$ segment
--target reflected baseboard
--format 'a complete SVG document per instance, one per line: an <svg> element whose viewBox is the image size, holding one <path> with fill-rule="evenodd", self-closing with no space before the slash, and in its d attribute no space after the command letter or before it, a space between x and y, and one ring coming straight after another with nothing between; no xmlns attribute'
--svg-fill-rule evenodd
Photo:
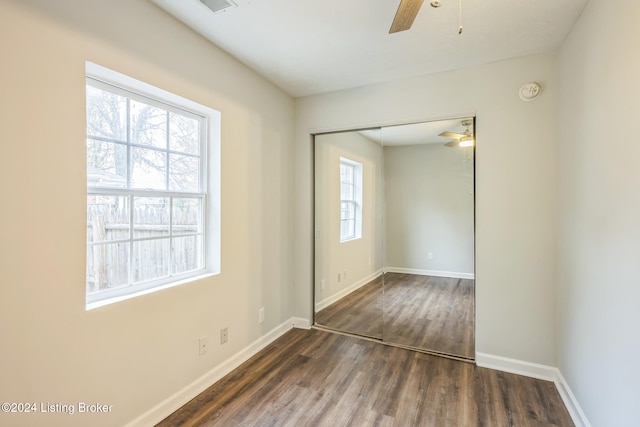
<svg viewBox="0 0 640 427"><path fill-rule="evenodd" d="M422 275L440 277L452 278L467 279L475 279L475 275L472 273L452 272L444 271L429 270L415 269L396 267L386 267L384 272L393 273L411 274Z"/></svg>
<svg viewBox="0 0 640 427"><path fill-rule="evenodd" d="M320 301L316 302L314 307L316 312L320 311L348 295L354 292L365 285L379 277L384 273L394 273L411 274L429 276L450 278L469 279L474 280L476 276L472 273L467 273L429 270L413 269L397 267L386 267L382 270L379 270L372 274L356 282L344 289Z"/></svg>
<svg viewBox="0 0 640 427"><path fill-rule="evenodd" d="M314 324L311 328L346 336L357 338L389 346L418 352L431 355L469 363L475 364L475 358L440 352L422 348L415 347L389 342L379 338L350 333L334 329L320 325Z"/></svg>
<svg viewBox="0 0 640 427"><path fill-rule="evenodd" d="M315 303L315 312L318 312L336 302L346 296L354 292L363 286L374 280L379 277L383 274L383 270L379 270L368 276L358 281L337 293Z"/></svg>

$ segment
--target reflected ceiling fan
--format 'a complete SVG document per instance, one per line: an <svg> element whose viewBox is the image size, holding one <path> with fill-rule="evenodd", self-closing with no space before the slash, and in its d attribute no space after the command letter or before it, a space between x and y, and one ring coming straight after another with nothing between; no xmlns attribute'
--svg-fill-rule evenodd
<svg viewBox="0 0 640 427"><path fill-rule="evenodd" d="M473 123L472 119L466 119L462 120L461 124L467 128L465 130L463 134L445 131L438 135L447 138L453 138L454 140L449 142L444 145L450 147L469 147L474 146L475 142L473 134L470 129Z"/></svg>

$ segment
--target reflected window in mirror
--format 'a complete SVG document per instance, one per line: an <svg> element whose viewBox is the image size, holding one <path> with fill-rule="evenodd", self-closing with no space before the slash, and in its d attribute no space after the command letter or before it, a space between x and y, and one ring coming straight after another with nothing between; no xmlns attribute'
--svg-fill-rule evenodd
<svg viewBox="0 0 640 427"><path fill-rule="evenodd" d="M340 195L341 199L340 210L340 241L343 242L360 238L362 235L362 164L340 156Z"/></svg>

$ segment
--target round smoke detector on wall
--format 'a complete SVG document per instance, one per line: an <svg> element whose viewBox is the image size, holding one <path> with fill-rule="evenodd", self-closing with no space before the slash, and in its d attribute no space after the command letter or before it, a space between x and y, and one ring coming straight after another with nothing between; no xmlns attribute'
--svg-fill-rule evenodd
<svg viewBox="0 0 640 427"><path fill-rule="evenodd" d="M531 101L537 98L540 94L542 90L541 85L535 82L531 82L524 85L520 88L519 93L520 98L524 101Z"/></svg>

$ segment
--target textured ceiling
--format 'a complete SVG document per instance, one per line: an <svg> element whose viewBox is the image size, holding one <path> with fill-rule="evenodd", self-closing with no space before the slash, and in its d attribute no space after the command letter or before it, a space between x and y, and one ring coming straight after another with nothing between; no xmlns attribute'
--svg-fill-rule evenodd
<svg viewBox="0 0 640 427"><path fill-rule="evenodd" d="M551 51L561 44L589 0L462 0L462 15L463 33L458 36L459 0L442 0L443 7L433 9L426 0L410 30L393 34L387 34L400 0L235 0L236 6L214 14L198 0L151 0L293 96L303 96L455 69L531 54Z"/></svg>

